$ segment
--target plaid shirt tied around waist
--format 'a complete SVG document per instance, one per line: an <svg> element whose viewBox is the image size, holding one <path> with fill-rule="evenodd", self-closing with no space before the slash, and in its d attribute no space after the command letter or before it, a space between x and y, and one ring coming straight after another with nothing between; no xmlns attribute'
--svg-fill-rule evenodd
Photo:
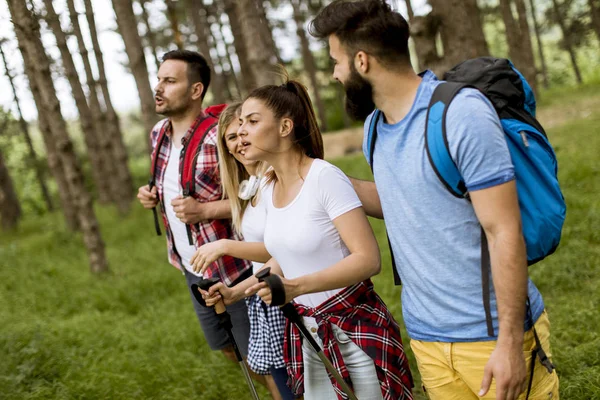
<svg viewBox="0 0 600 400"><path fill-rule="evenodd" d="M293 303L301 316L315 318L318 325L318 333L323 343L323 352L352 388L351 379L332 329L331 324L337 325L358 346L373 359L384 400L412 399L411 390L413 386L408 360L404 352L398 325L382 300L375 292L371 281L367 280L348 287L315 308ZM296 395L304 394L304 380L302 342L301 332L288 320L284 340L284 357L289 377L288 384ZM339 400L347 398L333 377L328 374Z"/></svg>
<svg viewBox="0 0 600 400"><path fill-rule="evenodd" d="M217 126L213 126L209 131L199 146L195 172L193 198L200 202L207 202L221 200L223 195L218 168L217 143ZM151 133L152 157L157 157L154 177L160 203L160 208L166 232L169 262L180 270L184 269L181 259L176 249L165 211L164 196L164 178L172 143L172 126L169 119L164 119L156 124ZM221 239L242 240L233 229L230 220L209 220L190 225L194 239L195 247ZM216 277L229 286L244 275L252 267L250 262L228 256L224 256L210 265L205 274L206 278ZM201 112L182 139L182 145L186 146L192 136L205 134L199 130L202 121L207 117L207 113ZM178 180L181 186L181 175L183 156L183 151L179 161L180 166ZM157 143L161 133L166 133L159 149Z"/></svg>

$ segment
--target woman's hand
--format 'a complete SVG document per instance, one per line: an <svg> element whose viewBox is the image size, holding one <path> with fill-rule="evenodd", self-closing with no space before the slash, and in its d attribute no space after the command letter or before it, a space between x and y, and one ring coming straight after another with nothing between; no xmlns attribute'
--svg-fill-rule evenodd
<svg viewBox="0 0 600 400"><path fill-rule="evenodd" d="M259 282L246 290L245 293L246 296L250 296L256 293L266 304L271 305L272 299L272 293L269 287L266 282ZM285 300L284 304L286 304L303 293L296 279L291 280L280 277L285 291Z"/></svg>
<svg viewBox="0 0 600 400"><path fill-rule="evenodd" d="M226 239L221 239L214 242L210 242L203 245L197 249L195 253L190 260L190 263L195 273L199 273L203 274L210 265L211 264L226 254L225 249L226 243Z"/></svg>
<svg viewBox="0 0 600 400"><path fill-rule="evenodd" d="M234 287L230 288L221 282L219 282L209 288L209 291L201 291L201 293L208 307L212 307L222 299L225 305L230 305L239 301L243 297Z"/></svg>

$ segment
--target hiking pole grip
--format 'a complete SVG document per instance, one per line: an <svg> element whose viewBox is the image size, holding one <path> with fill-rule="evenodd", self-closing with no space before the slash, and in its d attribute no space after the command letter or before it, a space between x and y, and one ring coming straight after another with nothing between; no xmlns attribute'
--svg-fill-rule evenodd
<svg viewBox="0 0 600 400"><path fill-rule="evenodd" d="M161 232L157 210L156 206L152 208L154 220L155 229L158 236L161 236ZM149 190L151 192L154 186L154 179L155 178L151 177L148 182Z"/></svg>
<svg viewBox="0 0 600 400"><path fill-rule="evenodd" d="M191 285L192 292L197 302L204 307L208 307L199 289L207 291L215 284L219 282L218 278L213 278L207 279L201 278L199 281ZM226 310L223 300L221 300L213 306L217 315L223 314Z"/></svg>
<svg viewBox="0 0 600 400"><path fill-rule="evenodd" d="M266 267L257 272L254 276L261 282L265 282L269 287L271 291L272 298L271 303L272 306L282 306L286 304L285 298L286 300L285 288L281 279L279 275L273 275L270 273L271 269L270 267Z"/></svg>

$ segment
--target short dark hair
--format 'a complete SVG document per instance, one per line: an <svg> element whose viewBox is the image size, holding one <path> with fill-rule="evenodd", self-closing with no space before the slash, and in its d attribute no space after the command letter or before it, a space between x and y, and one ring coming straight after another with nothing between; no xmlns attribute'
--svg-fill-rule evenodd
<svg viewBox="0 0 600 400"><path fill-rule="evenodd" d="M325 39L334 34L352 57L361 50L371 54L386 66L410 65L410 57L408 45L409 31L408 23L399 13L392 10L391 6L382 0L363 0L359 1L341 0L335 0L323 9L311 22L309 28L310 34L319 39Z"/></svg>
<svg viewBox="0 0 600 400"><path fill-rule="evenodd" d="M204 56L197 52L188 50L173 50L164 54L162 58L162 62L169 60L180 60L187 63L187 74L189 85L199 82L203 83L203 91L200 97L204 98L209 86L211 78L211 70Z"/></svg>

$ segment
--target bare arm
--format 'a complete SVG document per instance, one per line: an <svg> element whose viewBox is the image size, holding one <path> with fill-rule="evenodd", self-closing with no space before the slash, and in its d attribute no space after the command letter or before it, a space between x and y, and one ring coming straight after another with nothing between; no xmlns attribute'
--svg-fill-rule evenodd
<svg viewBox="0 0 600 400"><path fill-rule="evenodd" d="M350 255L329 267L317 272L292 279L282 279L286 294L286 302L303 294L314 293L347 287L367 279L380 272L380 258L378 245L370 225L362 208L356 208L336 218L333 222L342 239L350 251ZM262 282L251 287L246 293L258 293L266 303L270 304L271 294L266 284Z"/></svg>
<svg viewBox="0 0 600 400"><path fill-rule="evenodd" d="M523 352L523 325L525 314L527 294L527 264L525 243L522 233L521 220L516 191L516 184L514 180L500 185L470 193L475 212L486 234L490 254L492 275L497 301L499 328L497 345L485 370L482 388L486 393L493 376L497 384L497 399L515 399L524 389L526 374Z"/></svg>
<svg viewBox="0 0 600 400"><path fill-rule="evenodd" d="M194 224L203 221L221 219L227 219L231 218L231 208L228 200L219 200L207 202L200 202L191 197L183 197L179 196L171 201L171 205L172 205L177 217L183 222L187 224Z"/></svg>
<svg viewBox="0 0 600 400"><path fill-rule="evenodd" d="M237 258L264 263L271 258L262 242L249 242L227 239L221 239L214 242L207 243L198 248L190 260L190 263L196 273L203 273L209 265L225 255L228 255Z"/></svg>
<svg viewBox="0 0 600 400"><path fill-rule="evenodd" d="M364 208L365 213L369 216L374 218L383 219L383 214L379 196L374 182L372 181L360 180L355 178L349 177L350 180Z"/></svg>

